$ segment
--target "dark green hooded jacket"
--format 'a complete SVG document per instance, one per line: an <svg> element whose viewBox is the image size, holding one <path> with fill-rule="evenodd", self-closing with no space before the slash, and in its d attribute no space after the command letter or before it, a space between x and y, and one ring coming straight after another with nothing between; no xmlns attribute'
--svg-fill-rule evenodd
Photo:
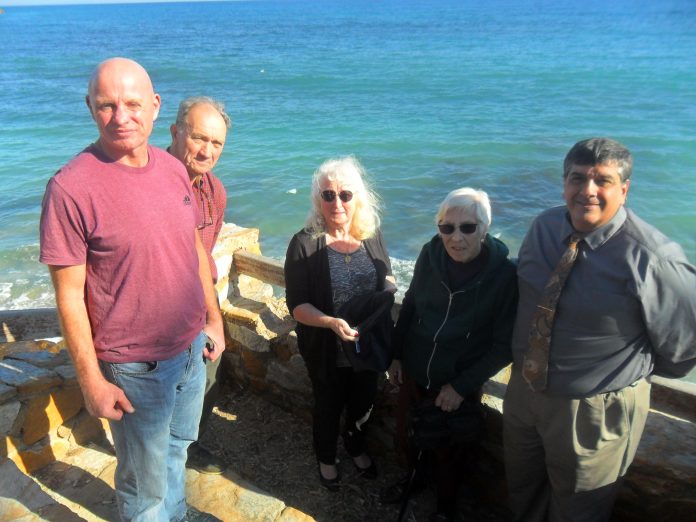
<svg viewBox="0 0 696 522"><path fill-rule="evenodd" d="M447 253L441 238L437 235L424 246L416 262L412 281L405 297L394 332L395 359L401 359L403 369L423 387L437 389L448 383L463 397L479 390L483 383L511 361L510 345L518 296L515 265L508 259L508 248L500 241L487 234L483 243L489 252L488 262L478 274L462 288L454 292L450 290L447 273Z"/></svg>

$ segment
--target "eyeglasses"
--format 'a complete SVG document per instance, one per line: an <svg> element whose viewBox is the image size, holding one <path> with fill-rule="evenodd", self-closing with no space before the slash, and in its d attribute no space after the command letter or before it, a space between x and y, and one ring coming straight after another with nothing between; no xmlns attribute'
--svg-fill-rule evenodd
<svg viewBox="0 0 696 522"><path fill-rule="evenodd" d="M203 187L203 181L201 180L199 187L199 203L200 213L202 214L201 221L197 225L197 229L200 230L213 225L213 204L210 196L207 191ZM206 207L208 211L206 217Z"/></svg>
<svg viewBox="0 0 696 522"><path fill-rule="evenodd" d="M478 223L462 223L458 225L451 224L447 223L439 224L437 226L441 234L445 235L449 235L453 233L458 228L462 233L467 235L472 234L477 230Z"/></svg>
<svg viewBox="0 0 696 522"><path fill-rule="evenodd" d="M354 194L350 191L345 190L341 191L337 194L334 190L325 190L320 193L321 197L325 202L330 203L335 200L337 195L342 202L346 203L352 200Z"/></svg>

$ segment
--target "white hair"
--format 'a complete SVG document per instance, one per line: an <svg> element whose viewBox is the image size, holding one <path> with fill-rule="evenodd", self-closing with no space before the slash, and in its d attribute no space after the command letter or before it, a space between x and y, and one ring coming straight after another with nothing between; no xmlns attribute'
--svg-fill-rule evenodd
<svg viewBox="0 0 696 522"><path fill-rule="evenodd" d="M371 189L366 179L366 173L359 161L353 155L340 158L327 160L315 171L312 181L311 198L312 205L305 224L305 230L314 237L322 236L326 231L326 223L321 210L321 184L326 180L349 184L353 190L354 211L350 231L351 235L358 240L363 240L374 236L380 224L378 197Z"/></svg>
<svg viewBox="0 0 696 522"><path fill-rule="evenodd" d="M452 190L440 204L435 219L435 224L440 224L447 212L451 209L462 209L473 210L479 225L477 232L482 238L488 231L492 220L490 201L487 192L467 187Z"/></svg>

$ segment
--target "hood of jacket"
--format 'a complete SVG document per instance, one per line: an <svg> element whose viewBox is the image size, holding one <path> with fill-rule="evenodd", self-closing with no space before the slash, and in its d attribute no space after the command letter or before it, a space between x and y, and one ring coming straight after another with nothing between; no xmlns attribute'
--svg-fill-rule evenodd
<svg viewBox="0 0 696 522"><path fill-rule="evenodd" d="M489 256L488 261L480 273L467 284L465 288L479 284L483 280L495 275L502 264L509 262L508 258L509 250L507 246L501 241L487 233L484 238L483 243L488 250ZM447 285L448 278L447 273L448 254L440 235L436 235L425 245L424 249L429 257L429 264L431 268L442 282Z"/></svg>

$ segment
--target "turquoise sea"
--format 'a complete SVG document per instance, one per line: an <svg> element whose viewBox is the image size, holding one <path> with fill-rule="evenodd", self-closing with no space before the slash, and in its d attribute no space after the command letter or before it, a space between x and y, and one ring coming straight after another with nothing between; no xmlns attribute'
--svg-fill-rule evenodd
<svg viewBox="0 0 696 522"><path fill-rule="evenodd" d="M383 201L383 230L401 282L407 282L419 248L434 233L433 213L448 190L467 185L488 190L494 205L493 232L506 242L514 255L532 218L544 208L561 203L561 163L566 150L579 139L602 134L623 141L635 154L635 170L628 203L637 213L680 243L692 263L696 261L696 2L689 0L642 2L623 0L554 1L462 0L280 1L8 7L0 17L0 309L54 305L47 270L38 263L38 220L45 183L56 170L96 137L96 131L84 103L87 78L98 61L117 55L131 57L146 66L164 103L151 142L165 147L179 101L187 95L206 94L225 100L235 124L216 172L226 184L230 198L226 219L243 226L260 227L264 254L282 258L289 237L301 227L307 210L310 174L324 159L353 153L365 164Z"/></svg>

